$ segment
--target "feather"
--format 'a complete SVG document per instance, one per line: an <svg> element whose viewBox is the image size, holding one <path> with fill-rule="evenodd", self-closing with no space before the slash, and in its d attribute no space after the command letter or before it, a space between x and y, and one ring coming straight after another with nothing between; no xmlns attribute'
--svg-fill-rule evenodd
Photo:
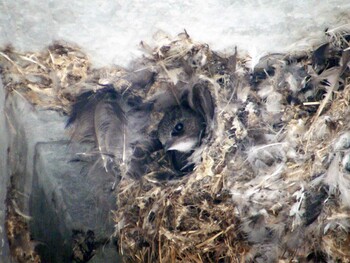
<svg viewBox="0 0 350 263"><path fill-rule="evenodd" d="M182 96L182 103L189 105L190 108L202 116L207 126L207 130L212 127L214 117L215 109L215 105L213 97L209 87L209 82L204 80L200 80L193 85L189 91Z"/></svg>
<svg viewBox="0 0 350 263"><path fill-rule="evenodd" d="M125 99L110 85L96 91L89 91L82 94L78 97L76 102L73 106L71 115L67 123L67 127L73 126L72 140L81 143L88 142L93 145L90 151L84 153L85 156L95 156L95 159L88 174L90 176L97 176L98 173L114 174L114 176L123 172L121 168L126 165L128 165L132 162L133 166L128 173L140 175L141 171L145 171L143 162L137 161L130 157L135 151L135 147L142 142L145 146L142 148L156 148L147 141L152 140L143 133L149 123L150 110L154 107L152 103L144 103L140 100L133 98L130 94Z"/></svg>
<svg viewBox="0 0 350 263"><path fill-rule="evenodd" d="M286 160L284 149L283 150L284 143L275 143L271 144L258 146L251 146L247 154L247 158L253 169L257 172L263 172L263 170L275 165L276 164L281 162L285 162Z"/></svg>
<svg viewBox="0 0 350 263"><path fill-rule="evenodd" d="M307 133L308 138L308 142L306 146L307 149L310 140L314 132L315 132L317 121L321 114L324 110L326 106L331 100L334 91L338 90L340 72L341 68L339 67L334 67L323 71L321 75L315 78L315 81L319 82L324 79L328 79L327 80L329 84L327 88L327 92L318 109L314 117L313 116L313 121Z"/></svg>
<svg viewBox="0 0 350 263"><path fill-rule="evenodd" d="M342 150L350 148L350 132L346 132L340 136L335 142L333 146L333 149L336 151Z"/></svg>
<svg viewBox="0 0 350 263"><path fill-rule="evenodd" d="M314 222L322 212L323 206L328 195L326 187L322 186L321 185L320 189L316 189L312 191L307 191L305 195L305 207L304 218L303 218L305 226L307 226Z"/></svg>
<svg viewBox="0 0 350 263"><path fill-rule="evenodd" d="M324 183L329 186L329 193L332 194L336 194L338 193L343 205L346 207L350 207L350 180L349 175L343 172L341 168L341 156L340 152L337 152L333 158L324 178Z"/></svg>
<svg viewBox="0 0 350 263"><path fill-rule="evenodd" d="M136 88L140 89L141 88L148 88L154 82L155 78L155 72L153 72L152 68L146 65L141 65L135 64L137 65L133 65L133 71L132 69L128 75L124 78L131 83L134 89Z"/></svg>
<svg viewBox="0 0 350 263"><path fill-rule="evenodd" d="M281 102L282 98L283 98L281 94L277 92L272 92L267 96L266 103L266 108L267 112L273 113L278 113L282 112L282 106Z"/></svg>
<svg viewBox="0 0 350 263"><path fill-rule="evenodd" d="M104 100L97 103L94 114L94 126L95 140L96 146L101 156L106 172L108 172L108 164L113 162L113 158L114 159L118 158L121 152L124 155L124 147L126 139L124 135L127 123L126 122L126 118L123 111L120 107L117 102L112 103Z"/></svg>
<svg viewBox="0 0 350 263"><path fill-rule="evenodd" d="M347 171L348 174L350 171L350 152L347 152L344 156L342 160L342 165L344 170Z"/></svg>
<svg viewBox="0 0 350 263"><path fill-rule="evenodd" d="M314 70L319 73L325 69L327 61L330 56L330 44L328 43L324 44L321 45L321 46L314 50L314 51L311 58L312 60L312 65Z"/></svg>

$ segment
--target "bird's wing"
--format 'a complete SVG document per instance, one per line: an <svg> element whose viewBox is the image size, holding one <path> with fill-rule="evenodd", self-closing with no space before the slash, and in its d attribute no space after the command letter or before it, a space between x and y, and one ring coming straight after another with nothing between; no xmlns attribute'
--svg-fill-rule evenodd
<svg viewBox="0 0 350 263"><path fill-rule="evenodd" d="M112 86L108 86L95 91L89 91L78 96L71 113L67 126L72 126L72 141L80 143L88 142L92 145L90 152L86 152L84 156L93 156L93 162L87 174L91 177L106 173L110 175L119 176L119 174L124 172L133 177L140 178L147 170L147 166L150 161L150 156L152 152L161 149L161 145L156 135L152 133L148 135L146 131L150 123L150 114L153 107L153 102L144 103L140 98L132 98L131 94L122 96Z"/></svg>
<svg viewBox="0 0 350 263"><path fill-rule="evenodd" d="M181 98L182 104L186 105L191 108L194 112L198 113L205 121L207 133L211 129L213 122L215 111L215 104L213 95L209 85L208 81L202 80L197 80L194 84L190 85L189 89L185 90Z"/></svg>
<svg viewBox="0 0 350 263"><path fill-rule="evenodd" d="M124 111L119 103L120 97L113 87L108 87L94 91L89 91L82 94L78 97L75 104L73 105L71 114L66 127L73 126L72 140L73 140L79 143L89 142L93 144L93 148L90 154L95 153L99 156L103 164L103 168L107 171L111 168L109 167L115 160L124 158L126 141L125 135L127 126L127 119Z"/></svg>
<svg viewBox="0 0 350 263"><path fill-rule="evenodd" d="M205 119L207 124L212 121L214 117L215 107L213 98L209 89L207 83L203 82L201 83L197 83L193 86L190 100L192 105L192 108L197 110L200 115Z"/></svg>

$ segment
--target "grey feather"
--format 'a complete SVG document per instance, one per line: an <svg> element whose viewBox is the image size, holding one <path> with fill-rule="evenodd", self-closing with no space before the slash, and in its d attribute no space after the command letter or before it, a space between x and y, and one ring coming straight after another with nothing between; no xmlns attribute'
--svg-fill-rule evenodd
<svg viewBox="0 0 350 263"><path fill-rule="evenodd" d="M203 116L206 121L206 123L208 123L212 121L214 116L214 108L215 110L214 102L212 96L208 87L208 83L204 81L201 82L196 84L195 84L192 89L192 95L189 99L191 107L197 111Z"/></svg>
<svg viewBox="0 0 350 263"><path fill-rule="evenodd" d="M83 155L88 156L95 156L94 162L91 166L88 175L95 176L99 173L101 174L105 173L115 175L120 174L120 165L127 165L134 150L136 143L140 140L149 140L148 136L145 136L144 131L145 127L149 124L149 117L152 104L136 100L132 100L131 96L124 98L115 90L113 86L107 86L96 91L89 91L78 96L76 102L73 106L71 115L66 126L73 126L72 140L81 143L89 142L91 146L90 150L85 152ZM133 167L132 171L140 171L145 169ZM140 161L132 164L141 165Z"/></svg>

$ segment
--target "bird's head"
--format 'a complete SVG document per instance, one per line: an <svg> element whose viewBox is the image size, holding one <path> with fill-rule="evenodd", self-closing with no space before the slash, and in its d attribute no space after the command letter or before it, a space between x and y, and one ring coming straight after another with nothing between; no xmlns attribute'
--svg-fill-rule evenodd
<svg viewBox="0 0 350 263"><path fill-rule="evenodd" d="M185 107L175 106L169 108L166 112L163 118L160 122L158 128L158 136L163 146L166 151L176 151L184 153L190 152L199 145L201 137L204 131L205 127L205 122L203 118L198 114L192 110Z"/></svg>
<svg viewBox="0 0 350 263"><path fill-rule="evenodd" d="M201 149L200 145L203 137L209 136L212 130L215 107L214 101L208 83L204 81L199 81L183 90L183 92L178 101L179 103L175 106L169 106L166 110L164 115L158 126L158 138L171 161L174 169L182 173L186 173L193 170L194 167L199 160L191 158L192 155L198 157L198 153L194 154L197 149Z"/></svg>

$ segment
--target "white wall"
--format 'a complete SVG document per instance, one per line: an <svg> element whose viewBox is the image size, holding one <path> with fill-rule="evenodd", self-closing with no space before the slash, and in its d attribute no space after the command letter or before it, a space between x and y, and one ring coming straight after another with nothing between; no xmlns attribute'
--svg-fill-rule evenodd
<svg viewBox="0 0 350 263"><path fill-rule="evenodd" d="M160 29L172 34L177 34L185 28L194 39L208 43L216 50L230 50L236 45L241 49L247 50L252 54L262 55L263 52L273 52L286 50L289 46L297 41L314 38L319 39L323 34L325 28L350 22L350 2L342 0L319 1L315 0L282 0L278 1L264 0L257 1L249 0L210 0L206 1L198 0L188 1L166 0L130 0L126 1L116 0L77 1L65 0L1 0L0 5L0 47L10 42L17 48L24 50L31 50L45 47L54 39L66 40L75 42L82 46L91 56L95 65L99 66L111 63L125 65L132 57L139 56L138 43L142 40L149 41L154 33Z"/></svg>

